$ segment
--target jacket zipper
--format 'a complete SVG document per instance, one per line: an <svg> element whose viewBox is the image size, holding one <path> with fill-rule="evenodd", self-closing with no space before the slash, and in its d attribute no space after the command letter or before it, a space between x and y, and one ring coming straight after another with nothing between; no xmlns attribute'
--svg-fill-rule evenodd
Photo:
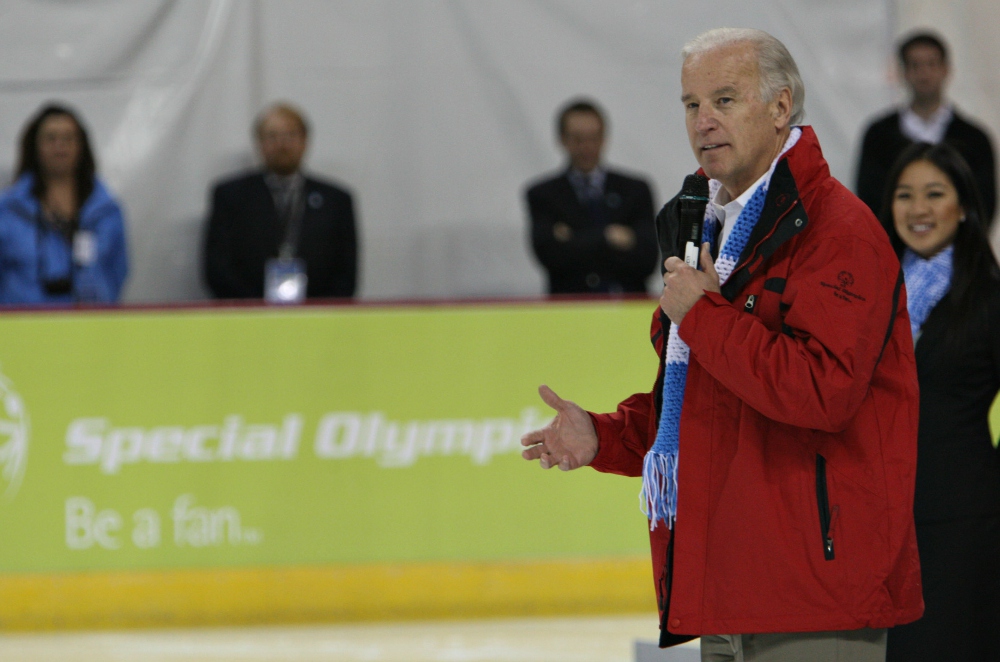
<svg viewBox="0 0 1000 662"><path fill-rule="evenodd" d="M831 531L832 525L826 478L826 461L822 455L816 454L816 478L817 500L824 556L826 560L834 560L834 544Z"/></svg>
<svg viewBox="0 0 1000 662"><path fill-rule="evenodd" d="M755 304L755 295L751 294L748 296L744 307L746 312L751 313L753 312Z"/></svg>

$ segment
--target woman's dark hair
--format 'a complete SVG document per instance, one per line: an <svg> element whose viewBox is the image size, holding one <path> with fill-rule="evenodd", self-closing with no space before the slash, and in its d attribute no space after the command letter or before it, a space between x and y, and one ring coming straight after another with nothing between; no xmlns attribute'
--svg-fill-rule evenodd
<svg viewBox="0 0 1000 662"><path fill-rule="evenodd" d="M50 103L42 107L32 118L26 126L22 134L20 144L20 157L16 173L18 177L26 173L34 175L32 193L37 199L42 199L46 192L46 183L40 169L38 150L38 134L43 123L52 116L65 116L70 118L77 127L80 144L80 152L75 175L76 192L78 204L82 204L93 193L96 166L87 133L77 114L66 106L54 103Z"/></svg>
<svg viewBox="0 0 1000 662"><path fill-rule="evenodd" d="M954 240L952 283L948 296L954 314L950 317L954 328L961 328L986 298L1000 276L1000 268L991 249L985 228L984 208L970 168L959 152L948 144L916 143L907 148L898 158L890 171L883 197L880 219L898 256L902 257L906 247L896 230L892 210L896 187L903 172L911 163L925 160L944 173L956 190L959 203L965 214L965 220L959 223Z"/></svg>

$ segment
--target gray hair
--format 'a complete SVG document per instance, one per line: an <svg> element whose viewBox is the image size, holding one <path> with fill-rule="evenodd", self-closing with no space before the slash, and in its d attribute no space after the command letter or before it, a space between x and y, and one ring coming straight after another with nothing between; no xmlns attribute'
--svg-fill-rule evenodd
<svg viewBox="0 0 1000 662"><path fill-rule="evenodd" d="M746 28L716 28L703 33L686 43L681 52L682 58L686 61L690 56L733 45L749 43L755 48L760 78L760 99L766 103L772 102L785 87L791 92L792 104L790 123L794 125L801 123L805 116L804 106L805 88L796 63L787 49L778 39L761 30Z"/></svg>

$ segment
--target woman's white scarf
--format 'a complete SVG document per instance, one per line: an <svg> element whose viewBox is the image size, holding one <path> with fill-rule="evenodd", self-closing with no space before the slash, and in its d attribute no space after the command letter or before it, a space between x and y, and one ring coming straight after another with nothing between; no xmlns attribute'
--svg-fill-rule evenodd
<svg viewBox="0 0 1000 662"><path fill-rule="evenodd" d="M920 336L922 328L932 310L950 289L953 271L953 259L954 245L952 244L928 259L923 258L908 248L904 253L902 263L907 296L907 304L914 346Z"/></svg>

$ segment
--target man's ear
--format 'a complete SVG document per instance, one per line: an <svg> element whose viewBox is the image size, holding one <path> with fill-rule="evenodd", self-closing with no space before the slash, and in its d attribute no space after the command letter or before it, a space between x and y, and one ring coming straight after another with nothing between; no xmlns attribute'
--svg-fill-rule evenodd
<svg viewBox="0 0 1000 662"><path fill-rule="evenodd" d="M772 113L776 129L781 130L785 128L791 122L792 106L792 101L791 90L787 87L782 89L772 103L773 113Z"/></svg>

